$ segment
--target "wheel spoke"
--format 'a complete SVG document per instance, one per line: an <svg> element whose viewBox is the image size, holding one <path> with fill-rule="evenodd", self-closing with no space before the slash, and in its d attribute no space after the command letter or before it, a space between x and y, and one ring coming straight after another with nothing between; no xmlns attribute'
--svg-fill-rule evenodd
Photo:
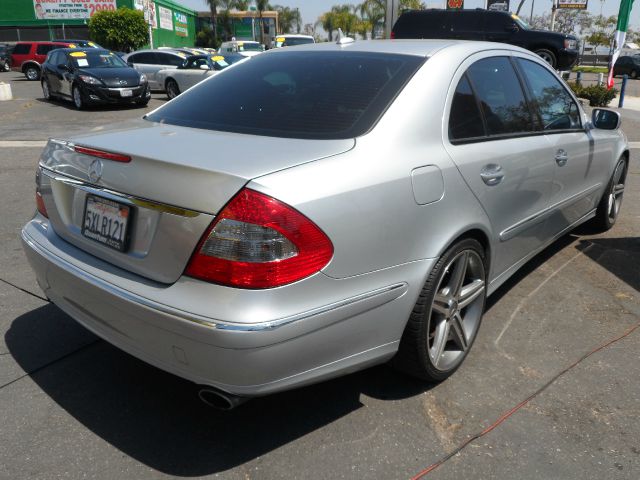
<svg viewBox="0 0 640 480"><path fill-rule="evenodd" d="M448 298L443 294L436 294L433 301L432 310L442 315L446 316L448 313Z"/></svg>
<svg viewBox="0 0 640 480"><path fill-rule="evenodd" d="M463 319L458 311L451 319L451 331L453 339L462 351L466 351L468 347L468 344L463 325Z"/></svg>
<svg viewBox="0 0 640 480"><path fill-rule="evenodd" d="M459 294L465 279L467 268L469 260L469 253L465 250L455 262L449 283L450 288L449 292L456 298Z"/></svg>
<svg viewBox="0 0 640 480"><path fill-rule="evenodd" d="M613 193L616 197L622 195L624 192L625 187L623 183L617 183L614 188Z"/></svg>
<svg viewBox="0 0 640 480"><path fill-rule="evenodd" d="M467 307L483 293L485 288L485 281L481 279L477 279L472 282L461 289L458 302L458 308L461 309Z"/></svg>
<svg viewBox="0 0 640 480"><path fill-rule="evenodd" d="M450 329L449 324L446 320L442 320L437 326L434 332L433 343L431 348L429 351L433 365L437 368L444 352L445 346L448 340L449 334Z"/></svg>

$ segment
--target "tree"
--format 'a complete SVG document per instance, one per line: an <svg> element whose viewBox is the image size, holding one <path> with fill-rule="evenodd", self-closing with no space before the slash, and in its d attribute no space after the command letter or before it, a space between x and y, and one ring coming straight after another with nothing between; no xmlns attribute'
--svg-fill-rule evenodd
<svg viewBox="0 0 640 480"><path fill-rule="evenodd" d="M360 14L363 21L369 23L370 27L371 38L374 39L376 25L385 19L385 6L378 0L365 0L359 7Z"/></svg>
<svg viewBox="0 0 640 480"><path fill-rule="evenodd" d="M335 14L332 12L326 12L320 16L316 24L322 27L324 31L328 33L328 40L329 42L333 41L333 33L337 28L335 25Z"/></svg>
<svg viewBox="0 0 640 480"><path fill-rule="evenodd" d="M213 48L218 48L218 39L217 22L218 18L217 9L219 4L219 0L205 0L208 5L210 9L210 15L212 31L213 44Z"/></svg>
<svg viewBox="0 0 640 480"><path fill-rule="evenodd" d="M112 50L121 51L129 51L138 49L149 42L148 33L148 25L145 20L143 12L138 10L132 10L126 7L122 7L115 10L104 10L96 12L90 19L88 25L91 38L100 44Z"/></svg>
<svg viewBox="0 0 640 480"><path fill-rule="evenodd" d="M289 33L294 30L293 26L296 25L296 29L298 33L300 33L301 27L301 16L298 8L292 8L285 6L276 5L273 7L278 13L279 33Z"/></svg>
<svg viewBox="0 0 640 480"><path fill-rule="evenodd" d="M268 0L256 0L256 7L258 11L259 16L260 34L260 43L264 44L264 33L263 16L263 12L269 8Z"/></svg>

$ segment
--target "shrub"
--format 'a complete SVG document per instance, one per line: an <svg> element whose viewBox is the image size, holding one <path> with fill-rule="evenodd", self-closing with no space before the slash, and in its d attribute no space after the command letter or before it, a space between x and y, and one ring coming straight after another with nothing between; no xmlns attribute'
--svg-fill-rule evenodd
<svg viewBox="0 0 640 480"><path fill-rule="evenodd" d="M616 96L618 94L618 90L614 89L607 89L607 87L603 85L593 85L586 87L580 84L573 82L569 82L568 84L578 98L584 98L589 100L589 105L593 107L606 107Z"/></svg>
<svg viewBox="0 0 640 480"><path fill-rule="evenodd" d="M122 7L116 10L105 10L95 13L91 18L89 22L90 37L98 43L113 50L120 51L129 51L138 49L148 43L148 26L144 19L143 12Z"/></svg>

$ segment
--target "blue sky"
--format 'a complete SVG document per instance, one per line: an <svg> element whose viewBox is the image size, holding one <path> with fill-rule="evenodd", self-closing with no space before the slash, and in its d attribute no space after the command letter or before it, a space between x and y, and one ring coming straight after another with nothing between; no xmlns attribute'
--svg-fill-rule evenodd
<svg viewBox="0 0 640 480"><path fill-rule="evenodd" d="M314 23L322 13L330 9L332 5L348 3L356 4L360 1L322 0L273 0L269 3L277 4L294 8L299 8L303 19L303 23ZM589 11L594 14L599 14L602 5L604 15L617 15L619 8L620 2L615 0L607 0L603 2L596 0L589 0ZM195 10L203 11L208 9L206 2L202 0L176 0L177 2ZM533 0L535 3L534 14L541 14L551 10L551 0ZM637 29L640 28L640 2L636 1L630 20L630 24ZM465 8L484 8L485 0L465 0ZM526 0L520 15L528 21L532 0ZM445 1L424 0L428 7L444 8ZM519 0L511 0L510 6L512 11L516 11Z"/></svg>

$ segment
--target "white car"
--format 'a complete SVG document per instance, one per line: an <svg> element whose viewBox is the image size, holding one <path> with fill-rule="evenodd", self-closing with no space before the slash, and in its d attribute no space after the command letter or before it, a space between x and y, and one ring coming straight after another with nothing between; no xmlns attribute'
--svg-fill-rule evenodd
<svg viewBox="0 0 640 480"><path fill-rule="evenodd" d="M188 57L181 66L175 69L167 69L159 71L156 76L156 79L166 92L168 97L172 99L189 88L224 69L230 65L247 59L247 57L239 54L232 54L228 55L196 55Z"/></svg>
<svg viewBox="0 0 640 480"><path fill-rule="evenodd" d="M254 41L235 41L223 42L218 51L219 54L223 55L236 53L248 57L259 54L265 51L265 47L261 43Z"/></svg>
<svg viewBox="0 0 640 480"><path fill-rule="evenodd" d="M158 80L157 73L162 70L172 68L174 69L183 64L187 57L187 54L166 49L158 49L152 50L148 49L133 52L123 56L122 59L141 73L146 75L151 90L160 91L164 90L164 84Z"/></svg>
<svg viewBox="0 0 640 480"><path fill-rule="evenodd" d="M271 44L271 48L278 48L306 44L310 44L315 43L314 37L308 35L296 34L283 34L275 37Z"/></svg>

